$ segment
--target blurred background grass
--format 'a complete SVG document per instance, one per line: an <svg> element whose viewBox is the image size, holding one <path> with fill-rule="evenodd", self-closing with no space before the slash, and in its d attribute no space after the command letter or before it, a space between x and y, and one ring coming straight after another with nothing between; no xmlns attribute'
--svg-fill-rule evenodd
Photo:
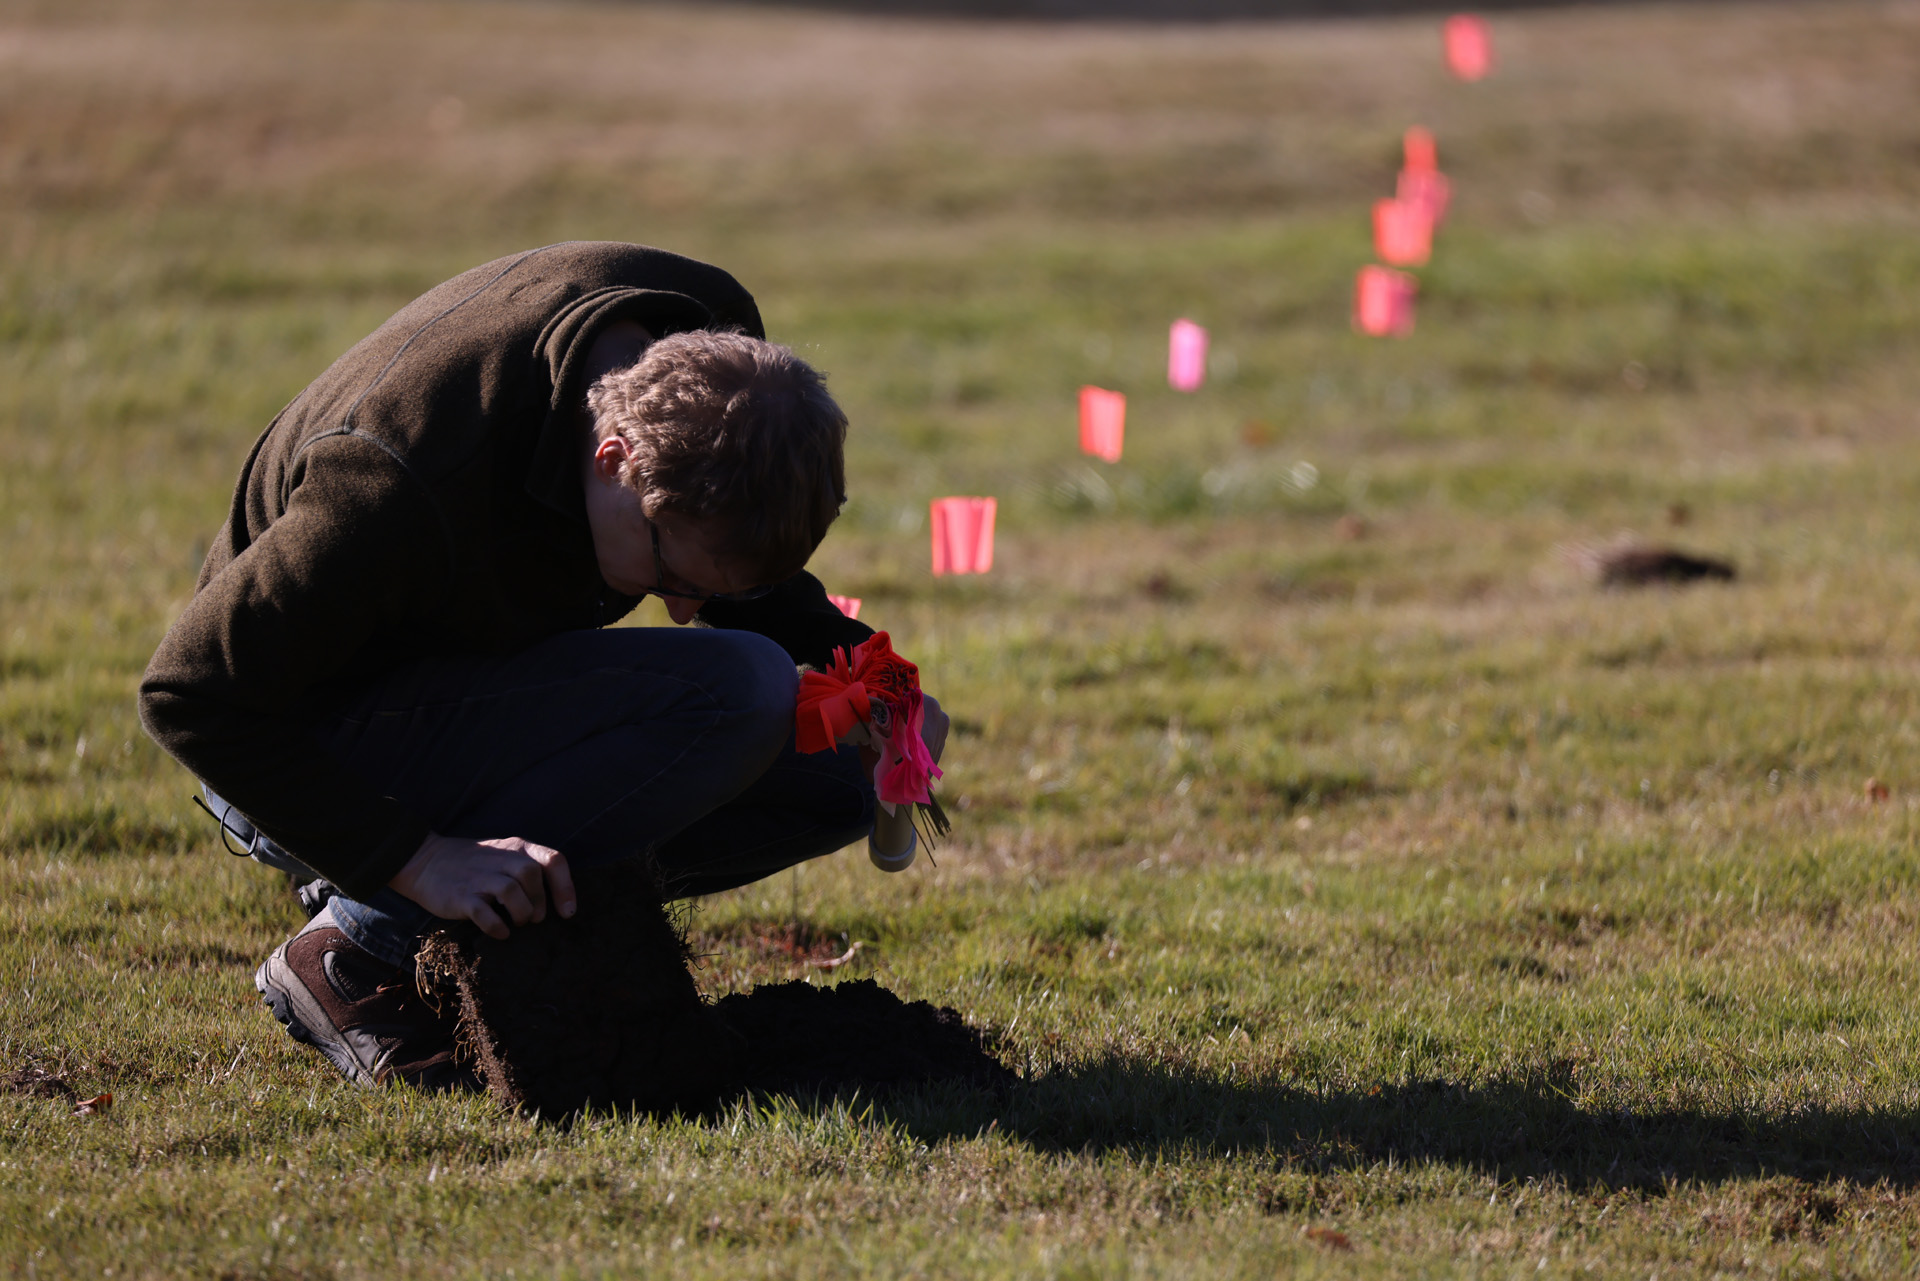
<svg viewBox="0 0 1920 1281"><path fill-rule="evenodd" d="M0 1100L11 1123L0 1232L42 1271L167 1258L231 1275L361 1272L632 1268L690 1239L689 1271L818 1270L834 1223L854 1271L1176 1271L1194 1253L1250 1273L1338 1258L1376 1271L1761 1267L1897 1268L1914 1230L1914 807L1920 268L1920 5L1893 3L1595 6L1498 17L1498 74L1470 87L1445 77L1434 18L1237 24L1015 23L655 5L12 1L0 6L0 679L0 1048L118 1088L127 1128L78 1128L39 1101ZM822 366L852 417L851 502L815 567L917 660L959 721L945 789L959 825L934 866L885 879L851 853L705 904L696 917L710 991L802 973L806 947L868 943L852 971L965 1007L1049 1093L992 1110L736 1119L731 1128L617 1126L563 1141L469 1110L365 1097L335 1085L256 1008L244 975L296 920L273 878L225 858L131 709L139 670L186 595L248 442L307 379L411 296L477 261L559 238L637 239L722 263L758 295L773 334ZM1457 195L1407 341L1364 340L1347 327L1351 281L1408 124L1432 127ZM1625 530L1732 557L1740 582L1687 592L1598 592L1564 552ZM935 581L927 573L926 500L948 492L998 495L1002 542L992 575ZM288 1210L293 1247L256 1212L259 1181L343 1172L400 1229L365 1237L319 1202ZM1129 393L1127 458L1111 468L1076 453L1074 391L1091 380ZM1202 394L1165 389L1165 326L1180 314L1211 327L1216 358ZM1365 1252L1354 1259L1300 1229L1337 1221ZM618 1183L641 1149L663 1154L646 1191ZM794 1179L824 1152L848 1180Z"/></svg>

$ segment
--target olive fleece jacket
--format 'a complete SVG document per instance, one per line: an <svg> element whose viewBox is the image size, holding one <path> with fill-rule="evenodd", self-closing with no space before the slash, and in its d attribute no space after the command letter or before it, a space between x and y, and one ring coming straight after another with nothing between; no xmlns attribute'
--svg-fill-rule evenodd
<svg viewBox="0 0 1920 1281"><path fill-rule="evenodd" d="M158 647L140 687L140 715L150 735L276 842L358 898L372 893L395 875L428 835L429 825L320 747L311 724L356 688L406 662L443 655L506 655L560 631L603 626L625 616L639 600L612 592L599 575L584 507L585 369L592 342L611 322L633 320L656 335L718 326L765 336L753 297L723 270L636 244L577 242L537 249L479 266L427 292L346 353L280 413L252 448L189 604ZM859 643L872 630L840 615L812 576L801 574L757 602L707 605L702 622L767 634L801 662L823 664L831 647Z"/></svg>

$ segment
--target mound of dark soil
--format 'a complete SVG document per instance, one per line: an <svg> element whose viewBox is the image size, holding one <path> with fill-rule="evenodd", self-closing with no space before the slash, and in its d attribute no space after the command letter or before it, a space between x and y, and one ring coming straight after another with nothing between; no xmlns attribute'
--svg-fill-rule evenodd
<svg viewBox="0 0 1920 1281"><path fill-rule="evenodd" d="M1652 584L1682 584L1701 581L1733 581L1738 571L1727 561L1660 546L1627 545L1608 549L1598 556L1596 566L1597 579L1601 585L1613 587L1640 586Z"/></svg>
<svg viewBox="0 0 1920 1281"><path fill-rule="evenodd" d="M920 1001L907 1003L869 979L822 988L799 981L765 986L723 998L715 1008L728 1025L746 1039L745 1084L770 1093L817 1094L853 1087L877 1091L939 1081L954 1081L987 1087L1012 1084L1017 1078L990 1053L981 1036L954 1010Z"/></svg>
<svg viewBox="0 0 1920 1281"><path fill-rule="evenodd" d="M575 919L518 928L507 941L446 933L432 937L419 955L423 981L459 1001L461 1044L496 1099L559 1121L589 1110L706 1113L747 1090L817 1095L854 1087L870 1093L941 1080L996 1086L1015 1080L955 1011L920 1002L907 1003L869 980L818 988L801 982L765 986L706 1005L690 977L685 940L666 913L654 877L642 867L630 866L576 873L580 907Z"/></svg>
<svg viewBox="0 0 1920 1281"><path fill-rule="evenodd" d="M493 1095L511 1106L560 1120L586 1109L621 1108L652 1112L699 1111L738 1089L745 1046L699 997L688 968L684 940L666 913L655 879L645 866L629 864L575 873L579 907L576 917L515 929L504 942L476 933L435 935L420 952L420 969L426 982L458 993L460 1040Z"/></svg>

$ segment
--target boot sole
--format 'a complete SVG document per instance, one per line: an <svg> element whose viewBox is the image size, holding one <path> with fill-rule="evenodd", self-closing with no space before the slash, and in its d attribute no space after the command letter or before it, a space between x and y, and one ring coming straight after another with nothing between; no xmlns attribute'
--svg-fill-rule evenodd
<svg viewBox="0 0 1920 1281"><path fill-rule="evenodd" d="M294 1040L318 1050L350 1081L369 1088L376 1084L372 1076L349 1050L339 1032L284 961L286 944L281 944L255 972L255 985L271 1012Z"/></svg>

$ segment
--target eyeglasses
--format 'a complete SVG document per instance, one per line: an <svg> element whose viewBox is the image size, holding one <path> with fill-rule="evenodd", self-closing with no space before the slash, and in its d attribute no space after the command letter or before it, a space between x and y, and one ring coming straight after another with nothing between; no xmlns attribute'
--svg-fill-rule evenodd
<svg viewBox="0 0 1920 1281"><path fill-rule="evenodd" d="M743 602L763 598L772 592L777 584L762 585L737 592L705 592L677 590L664 586L668 571L661 553L658 525L650 518L648 522L656 571L656 585L648 590L650 594L666 597L703 601Z"/></svg>

